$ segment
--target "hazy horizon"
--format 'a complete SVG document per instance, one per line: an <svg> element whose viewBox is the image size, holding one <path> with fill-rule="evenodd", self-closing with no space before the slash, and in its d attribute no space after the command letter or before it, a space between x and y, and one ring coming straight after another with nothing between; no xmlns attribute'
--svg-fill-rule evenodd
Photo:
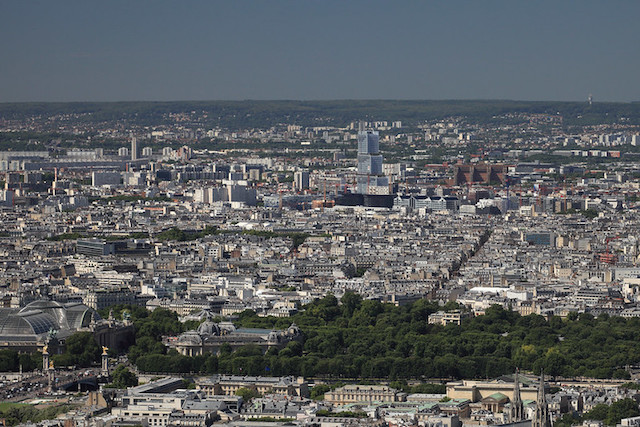
<svg viewBox="0 0 640 427"><path fill-rule="evenodd" d="M180 99L152 100L142 99L98 101L93 100L49 101L0 101L0 104L71 104L75 103L79 104L86 103L88 104L111 103L115 104L120 103L208 103L225 102L233 103L254 102L290 102L303 103L326 102L363 102L367 101L376 102L482 102L490 103L499 102L532 103L588 103L588 99L582 100L548 100L542 99L538 100L522 99L480 99L470 98L466 99L462 98L456 99L428 99L358 98L347 98L339 99L334 99ZM593 100L592 104L629 104L640 103L640 101L601 101Z"/></svg>
<svg viewBox="0 0 640 427"><path fill-rule="evenodd" d="M273 1L213 2L128 1L92 2L72 0L59 2L37 1L3 3L0 16L0 102L134 102L227 101L422 100L445 101L502 100L582 102L592 93L594 102L640 102L638 79L640 34L637 30L640 2L566 1L513 2L508 0L427 2L365 0L309 2L290 0Z"/></svg>

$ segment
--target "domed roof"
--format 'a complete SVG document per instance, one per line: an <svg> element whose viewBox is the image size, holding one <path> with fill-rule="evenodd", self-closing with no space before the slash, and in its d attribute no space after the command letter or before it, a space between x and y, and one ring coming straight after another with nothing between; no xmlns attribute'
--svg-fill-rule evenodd
<svg viewBox="0 0 640 427"><path fill-rule="evenodd" d="M19 311L19 313L27 312L33 310L54 309L59 308L63 310L64 306L61 302L46 300L37 300L28 304Z"/></svg>
<svg viewBox="0 0 640 427"><path fill-rule="evenodd" d="M92 320L99 320L100 318L97 312L90 308L82 305L77 305L79 306L71 308L66 311L67 324L70 329L79 329L88 327L91 323Z"/></svg>
<svg viewBox="0 0 640 427"><path fill-rule="evenodd" d="M39 300L32 302L19 310L13 309L0 309L0 336L29 336L45 334L51 331L73 331L88 327L92 320L101 319L96 311L81 303L69 303L65 304L55 301Z"/></svg>
<svg viewBox="0 0 640 427"><path fill-rule="evenodd" d="M209 320L215 317L215 314L209 309L203 309L198 312L190 314L183 316L181 320L182 322L187 321L196 321Z"/></svg>
<svg viewBox="0 0 640 427"><path fill-rule="evenodd" d="M25 315L2 316L4 317L0 320L0 335L5 336L29 335L29 336L45 334L52 330L58 330L60 329L55 319L48 314L39 312L32 312Z"/></svg>
<svg viewBox="0 0 640 427"><path fill-rule="evenodd" d="M177 340L179 344L186 345L201 345L202 343L202 339L199 334L195 331L187 331L179 336Z"/></svg>
<svg viewBox="0 0 640 427"><path fill-rule="evenodd" d="M215 335L220 335L220 330L219 326L215 323L211 321L206 321L199 325L197 329L197 333L200 335L206 336Z"/></svg>
<svg viewBox="0 0 640 427"><path fill-rule="evenodd" d="M230 334L228 333L233 333L237 330L236 329L235 325L231 322L226 321L228 322L222 322L218 325L220 329L221 333Z"/></svg>
<svg viewBox="0 0 640 427"><path fill-rule="evenodd" d="M287 330L287 334L291 336L295 336L300 334L301 332L298 326L294 323L292 323L290 327Z"/></svg>

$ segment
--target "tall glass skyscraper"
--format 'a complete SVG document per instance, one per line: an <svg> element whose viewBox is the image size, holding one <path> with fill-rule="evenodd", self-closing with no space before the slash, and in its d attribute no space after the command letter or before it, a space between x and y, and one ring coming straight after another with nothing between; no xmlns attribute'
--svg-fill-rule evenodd
<svg viewBox="0 0 640 427"><path fill-rule="evenodd" d="M379 135L377 131L358 131L358 153L357 184L357 192L361 194L389 194L389 183L387 177L383 175L382 168L383 157L379 153Z"/></svg>

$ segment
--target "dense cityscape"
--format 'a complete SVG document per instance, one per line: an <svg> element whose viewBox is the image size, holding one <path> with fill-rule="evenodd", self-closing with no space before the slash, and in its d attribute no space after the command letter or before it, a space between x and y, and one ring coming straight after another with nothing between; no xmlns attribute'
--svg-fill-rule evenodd
<svg viewBox="0 0 640 427"><path fill-rule="evenodd" d="M567 426L638 425L640 362L640 231L639 108L634 104L600 104L588 102L570 104L466 103L389 103L373 101L366 115L356 106L315 103L219 103L4 105L0 117L0 243L0 319L0 394L7 402L0 412L6 424L101 426L299 425L310 426Z"/></svg>

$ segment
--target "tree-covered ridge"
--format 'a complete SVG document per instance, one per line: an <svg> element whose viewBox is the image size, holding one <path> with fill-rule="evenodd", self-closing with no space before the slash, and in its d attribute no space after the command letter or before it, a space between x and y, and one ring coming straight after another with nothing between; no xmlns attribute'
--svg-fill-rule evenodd
<svg viewBox="0 0 640 427"><path fill-rule="evenodd" d="M453 325L444 326L427 324L428 315L443 308L431 301L421 300L403 307L363 299L348 292L340 302L331 294L304 307L303 311L289 318L258 317L253 311L243 311L236 323L242 326L284 329L294 322L301 328L305 338L304 345L293 341L281 350L271 349L265 355L256 347L248 346L232 352L230 348L223 348L221 354L187 357L168 350L161 342L162 335L175 335L196 325L182 325L174 313L159 308L151 314L139 308L132 311L132 318L136 327L136 345L129 349L129 358L143 372L190 372L262 375L301 375L309 377L342 378L486 378L512 373L516 367L537 373L542 369L550 376L612 378L627 378L624 366L640 362L640 320L603 316L596 318L588 314L572 315L567 320L552 316L549 320L537 315L524 316L497 306L489 308L485 315L466 320L461 326ZM445 309L457 308L451 302Z"/></svg>
<svg viewBox="0 0 640 427"><path fill-rule="evenodd" d="M433 302L421 300L409 306L399 307L374 301L360 301L359 297L348 293L342 299L345 304L339 305L335 297L329 296L312 304L291 319L270 319L244 313L240 320L243 325L258 327L282 327L292 320L302 328L306 337L304 352L306 358L317 358L319 371L327 364L339 368L340 375L368 377L431 377L476 378L493 377L512 372L517 367L538 373L542 368L551 376L584 376L601 378L624 377L628 375L623 368L640 360L640 320L603 316L597 319L589 314L576 315L566 320L554 316L549 320L537 315L521 316L516 312L505 310L497 306L488 309L486 314L465 321L462 326L452 325L444 326L427 324L427 316L440 308Z"/></svg>
<svg viewBox="0 0 640 427"><path fill-rule="evenodd" d="M0 103L0 118L15 120L35 116L42 116L75 114L77 122L97 124L112 121L121 121L144 126L154 126L172 123L169 114L190 114L195 110L199 123L206 127L220 126L231 129L266 128L285 123L293 123L305 126L344 126L356 120L399 120L413 125L429 120L437 120L453 116L466 116L470 121L486 122L509 119L500 116L508 114L542 114L563 116L566 125L586 125L618 122L623 118L627 124L640 124L640 103L609 103L565 102L494 100L443 100L437 101L415 100L335 100L331 101L198 101L176 102L34 103Z"/></svg>

